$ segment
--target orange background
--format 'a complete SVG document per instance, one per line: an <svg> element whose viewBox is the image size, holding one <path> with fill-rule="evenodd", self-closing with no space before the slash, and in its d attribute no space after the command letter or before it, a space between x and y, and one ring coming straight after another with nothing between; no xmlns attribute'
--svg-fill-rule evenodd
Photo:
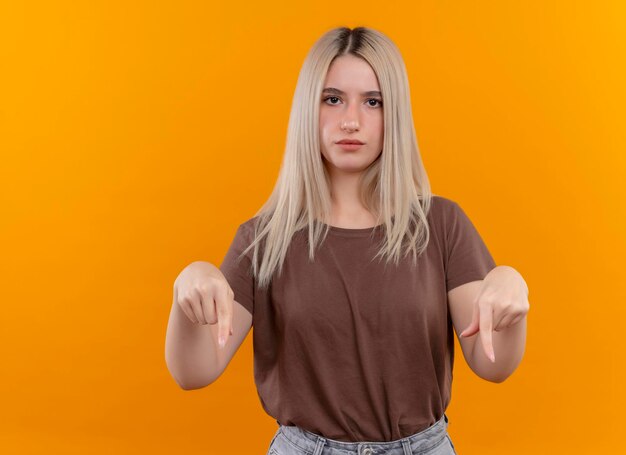
<svg viewBox="0 0 626 455"><path fill-rule="evenodd" d="M619 429L625 427L624 293L626 134L625 8L621 2L576 2L384 2L272 2L220 5L203 2L3 2L0 12L0 183L3 310L0 325L2 365L0 453L109 453L264 454L277 425L263 410L253 382L251 334L223 376L209 387L191 392L179 389L165 366L164 343L175 277L195 259L219 264L239 224L251 217L269 195L281 164L292 97L301 63L317 38L331 27L367 25L388 34L400 48L408 69L418 141L434 192L459 202L474 222L498 264L512 265L523 274L530 288L527 353L517 371L501 385L477 378L464 362L458 343L448 429L459 454L598 453L622 446Z"/></svg>

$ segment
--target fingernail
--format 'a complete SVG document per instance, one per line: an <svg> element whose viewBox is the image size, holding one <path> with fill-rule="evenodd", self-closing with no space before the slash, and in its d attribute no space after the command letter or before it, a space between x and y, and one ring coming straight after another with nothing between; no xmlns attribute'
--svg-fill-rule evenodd
<svg viewBox="0 0 626 455"><path fill-rule="evenodd" d="M223 348L225 344L225 340L223 335L220 335L219 338L218 342L221 349L222 348Z"/></svg>
<svg viewBox="0 0 626 455"><path fill-rule="evenodd" d="M493 352L492 352L490 356L491 361L494 363L495 363L495 356Z"/></svg>

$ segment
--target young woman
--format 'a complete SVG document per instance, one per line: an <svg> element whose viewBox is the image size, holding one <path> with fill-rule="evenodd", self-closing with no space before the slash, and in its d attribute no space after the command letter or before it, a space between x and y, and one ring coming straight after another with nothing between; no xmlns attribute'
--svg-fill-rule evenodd
<svg viewBox="0 0 626 455"><path fill-rule="evenodd" d="M525 344L528 289L521 275L509 266L497 266L470 219L456 202L433 194L419 153L413 123L406 70L399 51L390 39L372 28L341 28L330 30L317 41L304 62L295 91L284 158L276 186L267 202L254 217L241 224L219 269L208 262L193 262L177 277L166 340L166 365L181 388L202 388L219 378L253 325L254 379L263 408L279 425L267 453L282 455L299 455L364 454L453 454L455 449L447 432L454 354L454 326L466 361L477 376L498 383L510 375L522 359Z"/></svg>

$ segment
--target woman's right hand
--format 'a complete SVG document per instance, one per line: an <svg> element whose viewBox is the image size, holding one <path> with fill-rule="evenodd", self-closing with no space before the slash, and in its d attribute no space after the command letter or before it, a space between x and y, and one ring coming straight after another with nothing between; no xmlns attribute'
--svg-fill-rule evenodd
<svg viewBox="0 0 626 455"><path fill-rule="evenodd" d="M229 335L233 335L232 325L234 294L222 272L213 264L202 261L196 261L184 268L175 280L174 287L174 303L179 305L189 320L196 324L218 324L218 332L219 340L223 339L225 343Z"/></svg>

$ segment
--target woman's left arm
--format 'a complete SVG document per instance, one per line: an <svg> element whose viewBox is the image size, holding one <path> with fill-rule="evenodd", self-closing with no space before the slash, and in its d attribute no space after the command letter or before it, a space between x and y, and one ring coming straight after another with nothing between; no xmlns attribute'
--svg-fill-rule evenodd
<svg viewBox="0 0 626 455"><path fill-rule="evenodd" d="M488 378L493 382L502 382L512 374L520 363L525 351L527 314L529 310L528 293L528 286L519 272L512 267L503 265L495 267L485 276L477 297L474 302L472 322L460 335L465 337L480 333L472 352L473 364Z"/></svg>

